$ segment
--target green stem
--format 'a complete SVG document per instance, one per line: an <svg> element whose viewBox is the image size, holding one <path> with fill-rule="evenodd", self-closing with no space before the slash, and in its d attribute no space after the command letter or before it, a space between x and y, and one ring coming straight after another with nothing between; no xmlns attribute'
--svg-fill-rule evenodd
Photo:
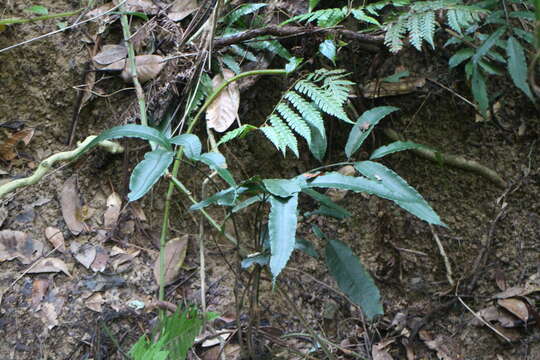
<svg viewBox="0 0 540 360"><path fill-rule="evenodd" d="M26 18L16 18L0 19L0 25L7 25L20 24L52 19L56 18L73 16L81 12L83 9L73 11L55 14L46 15L30 18L24 19Z"/></svg>
<svg viewBox="0 0 540 360"><path fill-rule="evenodd" d="M124 43L125 41L128 51L128 59L132 80L135 87L140 111L141 124L146 126L148 125L145 102L145 98L143 90L141 85L138 79L137 73L136 60L134 48L132 42L130 41L131 37L130 29L128 19L126 14L122 11L121 19L121 23L123 31ZM120 8L123 10L123 7Z"/></svg>
<svg viewBox="0 0 540 360"><path fill-rule="evenodd" d="M180 146L177 151L176 158L173 165L173 169L171 173L171 180L166 194L162 228L160 238L160 269L164 268L165 256L164 252L166 241L168 234L169 218L173 192L176 185L172 180L178 178L178 174L183 154L183 147ZM280 69L269 69L265 70L259 70L249 71L235 76L227 80L223 83L211 94L192 120L186 132L187 134L191 133L203 113L225 87L231 83L247 76L264 75L283 75L288 73L284 70ZM164 278L164 271L160 271L159 292L159 300L163 302L165 293Z"/></svg>
<svg viewBox="0 0 540 360"><path fill-rule="evenodd" d="M232 244L237 245L237 240L231 235L223 230L222 226L220 226L216 220L203 209L199 210L212 226L226 237ZM184 193L193 204L197 204L197 200L192 196L190 192L181 181L176 178L171 176L170 179L173 183L180 191Z"/></svg>

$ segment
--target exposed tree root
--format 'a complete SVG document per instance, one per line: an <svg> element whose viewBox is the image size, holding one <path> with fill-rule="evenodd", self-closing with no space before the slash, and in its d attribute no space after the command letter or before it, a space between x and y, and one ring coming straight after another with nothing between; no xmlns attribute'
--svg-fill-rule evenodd
<svg viewBox="0 0 540 360"><path fill-rule="evenodd" d="M507 188L507 182L499 175L496 172L473 160L468 160L460 156L452 155L447 154L428 149L412 149L411 151L419 156L434 162L440 163L475 173L476 174L482 176L501 188ZM384 132L386 136L395 141L404 141L403 137L394 130L389 128L385 128Z"/></svg>
<svg viewBox="0 0 540 360"><path fill-rule="evenodd" d="M76 149L55 154L41 161L34 173L30 176L14 180L0 186L0 199L9 193L19 188L35 184L40 180L51 170L55 163L62 161L71 161L88 149L84 148L97 136L90 136L80 143ZM114 154L123 152L123 147L115 142L109 141L104 141L97 144L102 147L107 151Z"/></svg>

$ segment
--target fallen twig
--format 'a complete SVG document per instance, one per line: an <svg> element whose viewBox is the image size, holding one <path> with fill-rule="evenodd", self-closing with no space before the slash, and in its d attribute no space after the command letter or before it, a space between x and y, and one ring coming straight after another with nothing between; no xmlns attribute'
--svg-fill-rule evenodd
<svg viewBox="0 0 540 360"><path fill-rule="evenodd" d="M273 25L262 28L254 29L241 32L215 39L213 45L217 49L249 40L262 36L268 35L281 37L298 36L315 33L328 34L338 34L350 40L355 40L361 43L364 50L372 52L379 52L384 41L384 35L371 35L363 34L350 30L339 28L310 28L290 26L283 26Z"/></svg>
<svg viewBox="0 0 540 360"><path fill-rule="evenodd" d="M55 154L41 161L34 173L30 176L14 180L0 186L0 198L3 198L7 194L19 188L35 184L47 174L54 164L60 161L70 161L76 158L88 149L85 147L97 136L89 136L81 143L80 143L76 149ZM107 151L114 154L123 152L123 147L115 142L109 141L104 141L97 144L102 147Z"/></svg>
<svg viewBox="0 0 540 360"><path fill-rule="evenodd" d="M499 187L503 188L507 188L507 182L493 170L473 160L468 160L460 156L447 154L424 148L411 149L411 151L419 156L434 162L440 163L468 171L469 171L484 177ZM384 133L386 136L395 141L405 140L394 130L389 128L385 128Z"/></svg>
<svg viewBox="0 0 540 360"><path fill-rule="evenodd" d="M455 283L453 279L453 274L450 262L448 257L440 240L438 235L435 230L433 226L430 223L430 228L435 241L438 247L440 253L443 258L446 270L446 272L447 278L450 284L450 285L454 286Z"/></svg>

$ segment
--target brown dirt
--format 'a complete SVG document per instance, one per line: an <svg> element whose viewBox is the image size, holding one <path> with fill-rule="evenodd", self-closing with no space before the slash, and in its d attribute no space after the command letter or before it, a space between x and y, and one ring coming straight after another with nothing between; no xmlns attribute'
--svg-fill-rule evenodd
<svg viewBox="0 0 540 360"><path fill-rule="evenodd" d="M128 207L123 210L119 226L113 237L103 244L95 232L74 237L67 229L60 210L59 189L72 174L78 174L81 197L92 213L86 222L94 229L100 229L111 185L121 193L124 187L122 156L108 156L97 150L74 164L55 171L38 184L18 192L1 203L9 214L1 229L23 230L52 250L44 235L46 226L60 227L68 243L87 242L111 250L114 245L141 252L128 266L114 272L109 264L105 274L108 279L121 278L125 283L101 292L105 300L101 313L84 305L90 295L88 279L97 275L84 267L69 253L51 255L65 260L72 275L30 274L17 278L28 267L15 260L0 263L0 359L107 359L122 358L106 333L110 330L124 351L148 328L153 315L143 310L134 310L126 305L136 299L147 303L157 294L152 269L157 253L164 184L159 185L141 204L149 221L140 221ZM522 119L528 126L525 136L507 133L488 123L475 123L472 110L434 85L429 85L427 93L386 99L375 104L387 103L402 108L402 113L386 123L414 141L475 160L499 172L511 185L508 192L473 174L428 162L409 153L396 154L383 161L422 193L449 227L436 229L453 268L453 280L465 286L470 282L472 265L487 240L493 245L474 292L463 296L464 302L477 311L493 303L492 296L500 291L495 280L503 277L509 286L522 286L540 271L540 176L538 142L540 119L520 95L503 97L504 116L517 129ZM384 200L360 195L349 195L340 203L354 214L344 221L315 217L301 218L299 233L322 249L322 243L310 233L311 224L317 224L328 234L349 243L376 278L384 299L385 317L370 327L371 341L377 343L383 338L396 340L387 348L395 359L406 359L404 341L410 330L389 326L396 316L406 314L408 329L442 303L455 296L429 226ZM80 30L61 34L0 54L0 123L19 121L37 130L29 145L20 149L18 159L0 163L0 170L7 172L0 181L29 174L40 159L67 149L65 142L76 96L73 86L80 84L87 55L82 44ZM323 263L296 253L282 277L282 286L290 292L309 323L321 327L335 343L357 343L365 340L360 311L323 284L336 288ZM489 329L471 325L472 316L459 301L451 308L435 313L425 329L435 336L443 336L446 344L457 344L464 359L540 359L539 324L514 328L518 341L508 344ZM282 159L262 137L252 136L226 149L224 156L235 155L233 170L240 177L256 175L292 176L318 165L311 160ZM234 313L234 277L226 263L234 261L233 249L207 230L207 301L212 311ZM133 104L134 94L126 92L111 98L96 98L83 110L78 131L79 139L120 123L120 113ZM283 332L308 332L266 281L261 292L261 320ZM199 299L198 250L193 236L181 280L168 289L168 299L173 302L197 303ZM0 34L0 49L56 28L54 21L13 27ZM265 90L244 97L242 121L259 123L273 104ZM185 211L185 206L177 202L172 224L172 236L198 233L197 217ZM32 287L38 278L47 280L50 288L40 307L32 304ZM410 345L418 359L437 359L436 353L419 340ZM339 162L343 128L337 124L331 131L335 142L330 157ZM447 67L419 63L411 69L418 73L443 74ZM19 16L30 1L14 4L9 2L4 15ZM52 13L74 8L68 0L46 3ZM282 80L261 79L256 86L261 89L284 87ZM45 309L58 308L57 325L49 329ZM184 181L198 193L199 176L185 174ZM302 336L288 343L298 349L310 348ZM388 141L378 131L369 146L373 148ZM109 92L124 86L116 79L102 86ZM132 151L128 163L131 168L142 156L142 151ZM292 358L291 354L274 347L274 358ZM249 234L247 215L241 222L241 233ZM538 292L528 297L538 309ZM504 205L505 215L494 223ZM361 82L361 71L353 75ZM448 74L439 76L444 80L451 80ZM362 345L354 350L363 353ZM314 205L306 202L306 210Z"/></svg>

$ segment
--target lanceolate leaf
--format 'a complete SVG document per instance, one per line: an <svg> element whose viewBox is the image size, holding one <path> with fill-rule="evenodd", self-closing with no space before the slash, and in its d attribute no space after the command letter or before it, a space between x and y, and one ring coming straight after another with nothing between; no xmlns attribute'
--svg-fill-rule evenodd
<svg viewBox="0 0 540 360"><path fill-rule="evenodd" d="M357 121L350 132L348 140L345 147L345 152L348 158L349 158L357 151L368 136L374 127L379 121L392 112L399 110L398 108L389 106L383 106L371 109L363 113Z"/></svg>
<svg viewBox="0 0 540 360"><path fill-rule="evenodd" d="M506 26L501 26L501 27L491 34L478 49L477 49L475 54L472 59L474 63L476 63L484 56L488 53L501 37L504 33L506 30Z"/></svg>
<svg viewBox="0 0 540 360"><path fill-rule="evenodd" d="M341 218L343 218L351 216L351 213L344 208L333 202L329 197L314 190L310 188L305 188L301 191L314 199L322 205L332 210Z"/></svg>
<svg viewBox="0 0 540 360"><path fill-rule="evenodd" d="M270 268L274 281L286 265L295 246L295 237L297 221L297 216L298 194L295 194L287 199L283 199L272 196L270 202L271 207L268 226L269 230L271 254L270 264Z"/></svg>
<svg viewBox="0 0 540 360"><path fill-rule="evenodd" d="M173 151L167 151L159 149L146 153L144 158L133 170L130 180L130 192L128 195L129 202L134 201L144 196L164 173L173 161L174 155Z"/></svg>
<svg viewBox="0 0 540 360"><path fill-rule="evenodd" d="M335 64L336 56L337 51L335 43L331 40L326 40L320 44L319 49L320 53L327 58L334 64Z"/></svg>
<svg viewBox="0 0 540 360"><path fill-rule="evenodd" d="M236 199L238 194L242 192L234 187L230 187L230 188L220 191L206 199L195 204L188 209L191 211L199 210L212 204L216 204L224 206L232 206Z"/></svg>
<svg viewBox="0 0 540 360"><path fill-rule="evenodd" d="M346 176L337 172L333 172L315 178L315 179L307 184L308 187L333 188L346 190L350 190L356 192L361 192L375 195L392 200L413 201L415 200L408 194L400 194L393 192L377 181L361 177Z"/></svg>
<svg viewBox="0 0 540 360"><path fill-rule="evenodd" d="M472 65L472 82L471 86L472 93L475 99L478 104L480 113L483 115L485 115L489 105L489 102L485 78L481 71L477 65Z"/></svg>
<svg viewBox="0 0 540 360"><path fill-rule="evenodd" d="M255 12L261 8L267 6L267 4L261 3L254 3L252 4L246 4L242 5L237 9L233 11L226 16L224 20L229 25L233 24L239 20L242 16L250 14Z"/></svg>
<svg viewBox="0 0 540 360"><path fill-rule="evenodd" d="M510 36L507 43L508 65L508 71L515 85L520 89L534 102L535 100L532 93L527 80L527 64L523 48L522 47L518 40L511 36Z"/></svg>
<svg viewBox="0 0 540 360"><path fill-rule="evenodd" d="M372 278L349 247L344 243L338 240L329 240L326 247L326 263L331 275L334 277L339 287L353 302L361 307L369 320L373 319L375 316L384 314L379 291Z"/></svg>
<svg viewBox="0 0 540 360"><path fill-rule="evenodd" d="M413 149L427 149L426 146L409 141L397 141L387 145L383 146L377 149L371 154L370 158L371 160L384 157L385 156L396 152Z"/></svg>
<svg viewBox="0 0 540 360"><path fill-rule="evenodd" d="M230 186L236 186L235 180L230 172L225 168L226 164L225 159L222 155L216 152L209 152L203 154L199 157L199 161L200 161L206 164L218 173L222 179L226 181Z"/></svg>
<svg viewBox="0 0 540 360"><path fill-rule="evenodd" d="M156 129L146 126L133 124L129 124L111 128L103 132L89 143L81 152L81 154L101 142L105 140L115 139L125 137L132 137L144 139L158 144L169 150L173 150L167 138Z"/></svg>
<svg viewBox="0 0 540 360"><path fill-rule="evenodd" d="M282 179L264 179L263 183L266 188L268 192L275 196L282 197L288 197L301 191L300 186L294 180Z"/></svg>
<svg viewBox="0 0 540 360"><path fill-rule="evenodd" d="M171 144L180 145L184 147L184 153L188 159L196 159L200 156L202 147L201 143L199 139L196 135L190 134L184 134L174 137L170 140Z"/></svg>
<svg viewBox="0 0 540 360"><path fill-rule="evenodd" d="M446 226L435 212L417 191L413 188L403 179L393 171L381 164L371 161L355 162L355 169L367 177L373 179L393 193L408 199L409 200L392 200L399 206L421 219L431 224Z"/></svg>

